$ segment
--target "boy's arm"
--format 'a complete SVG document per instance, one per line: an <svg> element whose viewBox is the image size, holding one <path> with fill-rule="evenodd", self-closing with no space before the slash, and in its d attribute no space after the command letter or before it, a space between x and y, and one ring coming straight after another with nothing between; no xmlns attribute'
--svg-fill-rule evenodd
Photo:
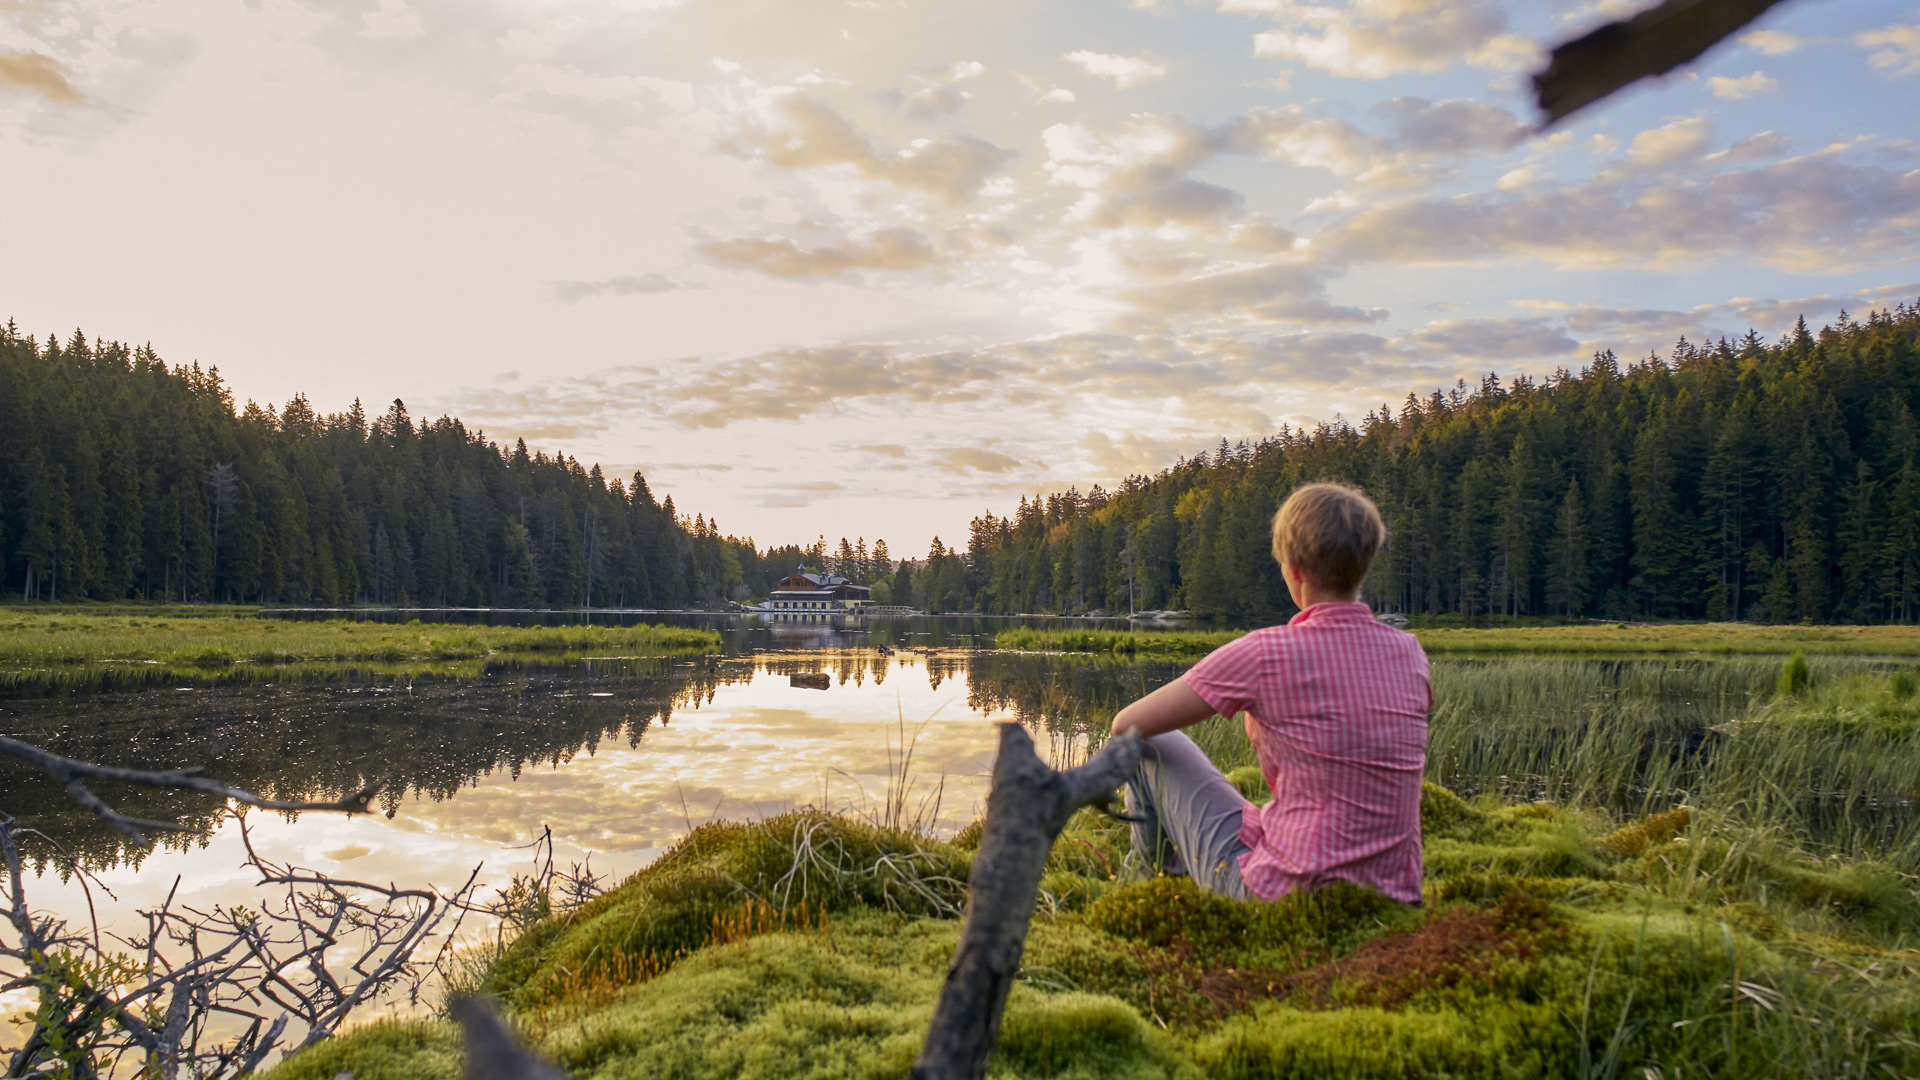
<svg viewBox="0 0 1920 1080"><path fill-rule="evenodd" d="M1181 678L1166 684L1144 697L1126 706L1115 718L1112 729L1115 736L1131 731L1145 737L1163 734L1196 724L1215 715L1215 710Z"/></svg>

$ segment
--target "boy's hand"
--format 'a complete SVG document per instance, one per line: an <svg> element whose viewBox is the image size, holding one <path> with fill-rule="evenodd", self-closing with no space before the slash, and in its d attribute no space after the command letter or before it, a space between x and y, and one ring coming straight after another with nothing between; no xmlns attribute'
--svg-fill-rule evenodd
<svg viewBox="0 0 1920 1080"><path fill-rule="evenodd" d="M1124 708L1115 718L1112 729L1115 736L1134 731L1144 738L1167 733L1198 723L1215 715L1215 710L1181 679L1176 679Z"/></svg>

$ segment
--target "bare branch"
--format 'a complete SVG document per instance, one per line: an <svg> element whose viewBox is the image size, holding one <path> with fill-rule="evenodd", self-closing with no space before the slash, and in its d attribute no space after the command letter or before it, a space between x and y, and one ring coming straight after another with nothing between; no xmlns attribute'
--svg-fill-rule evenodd
<svg viewBox="0 0 1920 1080"><path fill-rule="evenodd" d="M1036 756L1031 738L1019 723L1000 724L1000 741L980 844L971 869L965 922L922 1049L912 1071L913 1080L977 1080L984 1076L997 1040L1007 996L1017 975L1042 875L1054 841L1072 815L1083 806L1107 801L1135 768L1141 751L1141 739L1130 733L1111 740L1085 764L1064 772L1053 770Z"/></svg>
<svg viewBox="0 0 1920 1080"><path fill-rule="evenodd" d="M99 799L82 782L83 778L105 779L151 787L202 792L261 809L285 811L330 811L350 813L370 813L370 802L382 786L374 783L356 793L331 802L286 801L268 799L206 777L198 767L166 771L136 770L105 766L68 758L0 735L0 752L38 765L63 784L78 802L144 848L152 845L139 830L182 830L177 823L158 822L123 815Z"/></svg>

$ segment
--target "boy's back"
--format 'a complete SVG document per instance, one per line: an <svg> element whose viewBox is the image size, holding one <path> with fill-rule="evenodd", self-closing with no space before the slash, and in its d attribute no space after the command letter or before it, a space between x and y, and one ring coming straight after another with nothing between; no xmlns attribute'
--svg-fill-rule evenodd
<svg viewBox="0 0 1920 1080"><path fill-rule="evenodd" d="M1183 676L1183 681L1221 716L1245 713L1247 730L1274 798L1266 807L1246 807L1240 837L1249 849L1239 865L1249 893L1269 900L1297 888L1314 888L1339 880L1378 887L1388 896L1413 904L1421 901L1422 857L1419 812L1430 698L1428 659L1413 636L1378 623L1365 603L1315 603L1284 626L1255 631L1211 654Z"/></svg>

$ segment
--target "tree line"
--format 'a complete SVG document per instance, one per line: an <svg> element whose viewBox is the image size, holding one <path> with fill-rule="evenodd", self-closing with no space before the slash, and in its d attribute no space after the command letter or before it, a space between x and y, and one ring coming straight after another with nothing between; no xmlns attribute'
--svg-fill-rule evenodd
<svg viewBox="0 0 1920 1080"><path fill-rule="evenodd" d="M911 571L912 593L923 606L1000 613L1182 608L1215 615L1271 620L1294 611L1267 547L1271 514L1294 487L1323 478L1356 484L1379 503L1390 533L1364 591L1377 609L1411 614L1911 623L1920 613L1920 423L1920 306L1901 305L1858 322L1846 315L1814 334L1802 319L1776 344L1754 335L1700 346L1681 340L1669 355L1626 364L1604 351L1582 370L1503 382L1497 375L1371 411L1357 424L1335 421L1207 451L1107 492L1098 486L1022 500L1012 516L975 518L964 553L941 545Z"/></svg>
<svg viewBox="0 0 1920 1080"><path fill-rule="evenodd" d="M975 517L964 549L934 540L926 558L893 560L883 540L760 547L654 497L643 475L610 480L572 458L498 445L450 417L415 422L399 400L371 419L360 406L323 417L300 395L281 409L236 403L216 370L166 365L147 347L0 331L0 566L19 597L496 606L712 607L761 595L799 564L873 586L873 600L937 611L1084 613L1173 608L1236 618L1282 618L1293 609L1266 547L1270 514L1295 486L1324 478L1360 485L1381 505L1390 533L1365 592L1378 609L1414 614L1909 622L1920 616L1919 307L1904 305L1810 331L1803 319L1775 344L1749 334L1626 364L1604 351L1583 369L1504 381L1496 375L1369 412L1357 425L1338 420L1196 454L1153 476L1022 499L1013 515Z"/></svg>
<svg viewBox="0 0 1920 1080"><path fill-rule="evenodd" d="M151 349L74 335L37 341L10 322L0 332L0 563L7 591L23 599L128 599L337 605L711 607L763 593L807 556L799 545L758 549L753 539L724 534L711 518L678 514L671 497L657 501L640 472L623 482L569 457L498 445L451 417L415 421L398 399L381 415L369 417L358 402L346 412L321 416L302 395L278 409L249 402L239 409L216 369L165 364Z"/></svg>

